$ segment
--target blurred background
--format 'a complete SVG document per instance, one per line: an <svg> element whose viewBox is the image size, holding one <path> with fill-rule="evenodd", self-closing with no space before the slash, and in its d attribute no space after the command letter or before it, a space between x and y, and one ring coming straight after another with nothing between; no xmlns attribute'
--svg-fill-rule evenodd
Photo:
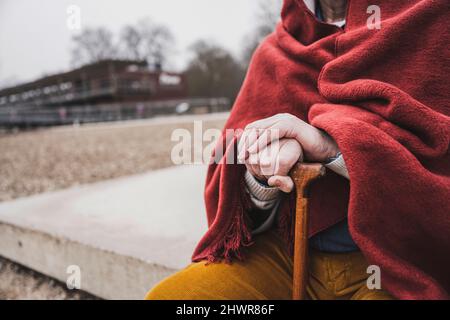
<svg viewBox="0 0 450 320"><path fill-rule="evenodd" d="M179 0L158 1L154 0L108 1L104 0L60 1L45 0L38 3L21 0L16 1L2 0L0 4L0 40L4 47L0 54L0 123L4 126L22 127L119 120L148 117L160 114L194 112L208 112L227 109L233 103L247 68L252 53L263 37L272 31L278 19L281 2L276 0L221 1L196 0L187 2ZM180 106L180 101L187 101L184 105Z"/></svg>
<svg viewBox="0 0 450 320"><path fill-rule="evenodd" d="M11 213L19 201L37 195L150 172L173 166L170 156L174 143L170 140L173 130L182 128L192 132L194 121L202 121L203 128L222 128L244 78L253 52L265 36L272 32L280 16L282 0L138 0L118 1L96 0L44 0L40 1L0 0L0 159L0 225L5 222L1 217ZM44 275L45 270L33 270L33 266L13 257L17 253L9 246L0 250L0 299L56 298L67 299L97 298L98 292L70 291L57 275ZM23 248L21 240L13 239Z"/></svg>

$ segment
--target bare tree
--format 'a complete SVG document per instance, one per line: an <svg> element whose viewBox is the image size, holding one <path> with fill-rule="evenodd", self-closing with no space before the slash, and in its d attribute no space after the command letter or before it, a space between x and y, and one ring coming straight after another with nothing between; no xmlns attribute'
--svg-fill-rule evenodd
<svg viewBox="0 0 450 320"><path fill-rule="evenodd" d="M174 47L175 42L172 33L166 26L154 23L148 18L140 21L135 25L126 26L121 32L120 43L123 56L130 59L145 60L151 65L157 67L163 67L166 63Z"/></svg>
<svg viewBox="0 0 450 320"><path fill-rule="evenodd" d="M72 39L75 45L72 51L72 64L75 66L97 62L102 60L116 58L118 51L113 39L113 34L108 30L102 27L98 28L87 28L80 35L75 35Z"/></svg>
<svg viewBox="0 0 450 320"><path fill-rule="evenodd" d="M266 36L273 32L276 26L280 19L280 15L282 3L282 0L259 0L258 6L258 10L255 15L256 26L253 32L245 37L244 42L245 43L244 47L242 60L244 65L248 65L253 54L253 53L257 47Z"/></svg>
<svg viewBox="0 0 450 320"><path fill-rule="evenodd" d="M140 31L134 26L130 25L124 27L121 31L120 39L121 51L121 55L125 58L133 60L145 60L145 55L142 48L143 46L143 38Z"/></svg>
<svg viewBox="0 0 450 320"><path fill-rule="evenodd" d="M172 50L173 50L174 38L172 34L168 28L164 26L156 26L151 31L148 38L150 40L146 43L147 45L147 49L149 53L150 62L154 64L153 65L161 67L165 65Z"/></svg>
<svg viewBox="0 0 450 320"><path fill-rule="evenodd" d="M185 73L187 78L190 96L215 97L228 97L232 103L235 99L244 78L244 71L238 61L227 51L218 45L203 41L199 41L190 46L193 53L193 57L188 66Z"/></svg>
<svg viewBox="0 0 450 320"><path fill-rule="evenodd" d="M153 23L150 19L146 18L141 20L134 25L128 25L123 28L120 33L119 42L115 44L113 34L108 30L102 27L85 29L82 33L73 37L74 47L72 51L72 65L77 66L84 64L92 63L107 59L120 58L135 60L144 60L148 62L150 66L161 68L166 64L173 49L175 43L174 38L171 32L166 26Z"/></svg>

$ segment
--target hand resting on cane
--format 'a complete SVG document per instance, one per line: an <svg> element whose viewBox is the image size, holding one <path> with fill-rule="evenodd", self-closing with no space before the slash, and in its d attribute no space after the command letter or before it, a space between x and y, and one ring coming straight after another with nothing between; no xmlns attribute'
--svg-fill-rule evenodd
<svg viewBox="0 0 450 320"><path fill-rule="evenodd" d="M268 145L258 152L250 155L243 161L245 164L248 171L256 178L260 181L266 183L272 187L276 187L286 193L291 192L294 186L292 179L288 176L289 172L296 163L303 160L303 152L299 143L294 139L284 139Z"/></svg>
<svg viewBox="0 0 450 320"><path fill-rule="evenodd" d="M288 174L297 161L303 161L304 157L307 162L324 162L328 159L335 156L339 151L337 144L329 135L291 114L282 113L271 117L255 121L247 125L239 141L239 160L246 165L248 171L260 181L265 182L270 186L277 187L282 191L288 193L292 191L293 187L293 183Z"/></svg>

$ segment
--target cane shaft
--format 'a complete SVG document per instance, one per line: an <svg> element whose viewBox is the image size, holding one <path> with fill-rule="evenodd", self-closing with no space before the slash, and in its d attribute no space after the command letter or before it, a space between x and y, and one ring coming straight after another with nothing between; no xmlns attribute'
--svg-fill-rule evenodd
<svg viewBox="0 0 450 320"><path fill-rule="evenodd" d="M325 168L320 164L297 164L290 173L296 187L297 198L296 199L295 226L294 251L293 289L293 300L304 300L306 297L306 288L308 279L307 264L308 242L308 199L309 195L308 190L312 182L323 176L325 173Z"/></svg>

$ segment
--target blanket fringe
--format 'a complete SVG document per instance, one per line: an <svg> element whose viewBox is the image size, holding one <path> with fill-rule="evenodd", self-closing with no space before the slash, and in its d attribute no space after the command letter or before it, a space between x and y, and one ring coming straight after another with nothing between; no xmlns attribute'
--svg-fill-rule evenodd
<svg viewBox="0 0 450 320"><path fill-rule="evenodd" d="M285 199L282 199L282 203L284 207L280 208L279 212L278 219L277 231L281 237L284 241L289 254L293 257L294 248L295 226L295 215L292 213L295 212L295 193L288 195L282 195L289 198Z"/></svg>
<svg viewBox="0 0 450 320"><path fill-rule="evenodd" d="M208 263L214 263L224 261L227 263L231 263L234 258L241 261L245 259L245 255L242 249L253 244L251 231L252 229L252 224L250 219L248 213L252 206L250 198L246 192L239 192L240 194L236 208L235 213L224 237L210 248L208 251L206 259ZM242 179L240 190L245 190L244 180Z"/></svg>

